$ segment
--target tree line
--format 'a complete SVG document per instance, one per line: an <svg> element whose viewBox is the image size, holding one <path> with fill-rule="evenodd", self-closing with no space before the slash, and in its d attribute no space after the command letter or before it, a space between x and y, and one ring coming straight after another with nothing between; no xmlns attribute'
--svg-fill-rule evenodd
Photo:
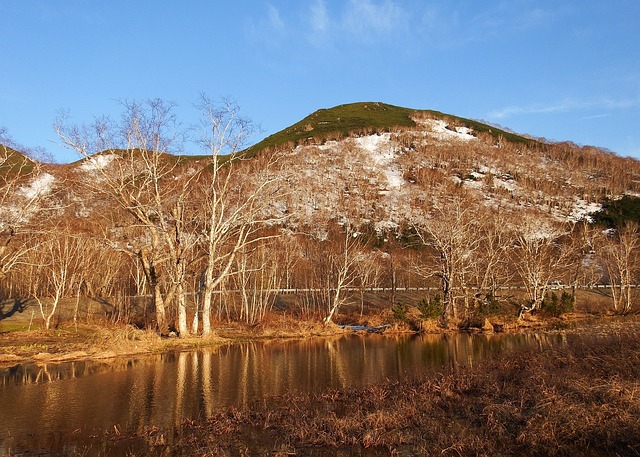
<svg viewBox="0 0 640 457"><path fill-rule="evenodd" d="M518 285L526 290L514 310L520 317L540 310L553 284L582 285L608 283L614 311L630 312L639 275L640 236L636 222L618 220L613 228L587 222L559 222L532 208L515 214L484 204L481 198L455 183L437 181L441 189L428 205L416 200L400 228L383 231L360 219L326 214L311 226L291 223L293 216L279 206L296 192L285 180L290 164L286 148L275 148L245 161L240 152L255 129L230 100L216 103L202 95L197 105L200 121L185 128L176 117L175 106L162 100L123 102L121 118L99 117L89 124L77 125L60 116L54 126L62 142L81 156L82 162L54 172L4 146L0 159L0 289L3 299L33 299L38 305L44 325L49 329L63 299L77 305L82 297L104 298L114 305L117 319L135 319L127 313L127 296L146 296L151 314L145 324L166 335L172 328L181 336L213 333L216 321L237 320L252 324L263 321L273 310L277 289L307 289L290 304L291 313L305 319L333 322L346 301L354 301L353 289L361 290L360 305L365 307L365 288L436 287L439 319L461 319L477 312L498 296L501 285ZM201 146L203 156L176 156L187 140ZM396 305L392 295L388 306Z"/></svg>

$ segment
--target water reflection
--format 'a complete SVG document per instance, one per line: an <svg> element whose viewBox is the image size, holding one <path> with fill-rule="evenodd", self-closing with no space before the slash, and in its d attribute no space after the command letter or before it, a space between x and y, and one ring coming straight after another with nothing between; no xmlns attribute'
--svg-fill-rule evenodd
<svg viewBox="0 0 640 457"><path fill-rule="evenodd" d="M451 366L461 369L480 363L485 354L524 345L541 347L560 342L562 335L417 335L411 336L352 335L329 339L309 339L301 341L254 342L187 352L166 353L132 360L119 360L107 362L74 362L59 364L26 364L0 371L0 450L9 443L14 447L20 443L51 443L51 437L66 433L100 434L106 430L138 430L146 426L156 426L170 430L179 426L183 419L210 416L215 410L232 405L247 407L252 400L269 395L279 395L291 391L302 392L318 392L330 387L336 388L353 387L410 376Z"/></svg>

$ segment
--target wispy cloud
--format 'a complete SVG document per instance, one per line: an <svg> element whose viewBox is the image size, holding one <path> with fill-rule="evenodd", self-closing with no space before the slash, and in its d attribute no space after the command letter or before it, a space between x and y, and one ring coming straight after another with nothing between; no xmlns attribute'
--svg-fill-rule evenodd
<svg viewBox="0 0 640 457"><path fill-rule="evenodd" d="M500 119L523 115L559 113L591 109L592 110L614 110L631 108L640 106L640 98L628 98L622 99L603 98L596 100L577 100L567 99L556 103L548 104L535 104L523 106L509 106L497 109L488 114L489 118ZM605 113L584 117L587 118L604 117L609 115Z"/></svg>
<svg viewBox="0 0 640 457"><path fill-rule="evenodd" d="M310 14L312 30L317 33L322 33L326 32L329 28L330 24L330 20L328 14L325 2L322 0L317 0L310 6Z"/></svg>
<svg viewBox="0 0 640 457"><path fill-rule="evenodd" d="M271 47L275 46L285 38L287 34L287 26L278 8L271 4L267 4L262 17L249 21L246 28L246 34L250 41Z"/></svg>
<svg viewBox="0 0 640 457"><path fill-rule="evenodd" d="M280 11L274 6L268 3L267 8L267 23L269 28L282 34L285 30L285 24L280 14Z"/></svg>
<svg viewBox="0 0 640 457"><path fill-rule="evenodd" d="M380 1L368 0L351 0L342 8L331 11L324 0L316 0L308 8L308 15L311 28L307 33L308 39L315 45L325 45L329 42L336 40L362 44L376 43L389 37L397 38L399 30L405 30L410 16L399 3L389 0Z"/></svg>
<svg viewBox="0 0 640 457"><path fill-rule="evenodd" d="M487 42L496 39L501 40L511 36L530 32L531 30L553 25L566 14L565 10L561 7L546 9L531 6L522 2L512 1L508 2L494 2L472 11L463 8L435 3L430 3L414 13L416 20L414 33L423 37L426 43L439 50L446 49L459 48L475 43Z"/></svg>
<svg viewBox="0 0 640 457"><path fill-rule="evenodd" d="M575 108L575 105L571 103L558 103L560 104L542 105L538 104L525 106L510 106L497 109L489 113L489 118L503 119L520 115L539 114L543 114L561 112L565 112Z"/></svg>
<svg viewBox="0 0 640 457"><path fill-rule="evenodd" d="M602 114L599 114L584 116L580 119L586 120L595 119L599 119L609 117L611 116L611 113L606 113Z"/></svg>
<svg viewBox="0 0 640 457"><path fill-rule="evenodd" d="M399 28L408 16L402 7L394 2L388 1L377 3L370 0L351 0L348 4L343 16L342 21L343 29L361 39L368 40L376 36L389 34Z"/></svg>

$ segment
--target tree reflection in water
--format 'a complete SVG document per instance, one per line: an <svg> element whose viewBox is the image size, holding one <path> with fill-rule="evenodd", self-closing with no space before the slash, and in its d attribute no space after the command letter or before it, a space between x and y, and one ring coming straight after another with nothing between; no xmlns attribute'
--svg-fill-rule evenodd
<svg viewBox="0 0 640 457"><path fill-rule="evenodd" d="M136 431L155 426L167 431L166 437L178 428L185 418L196 419L209 416L215 411L229 406L247 407L253 400L271 395L280 395L289 391L318 393L328 388L357 387L438 370L445 366L452 366L462 369L476 364L489 353L524 345L531 345L541 348L561 342L561 334L514 335L427 335L406 336L360 335L296 340L255 342L142 357L136 360L90 361L43 365L26 364L0 371L0 446L32 450L50 445L51 436L62 434L100 434L107 430Z"/></svg>

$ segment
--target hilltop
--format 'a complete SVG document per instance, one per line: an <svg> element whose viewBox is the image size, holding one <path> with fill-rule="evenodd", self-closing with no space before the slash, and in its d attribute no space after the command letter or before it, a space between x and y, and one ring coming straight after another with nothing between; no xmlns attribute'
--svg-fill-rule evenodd
<svg viewBox="0 0 640 457"><path fill-rule="evenodd" d="M487 133L496 138L502 138L515 143L532 144L534 140L476 121L432 110L420 110L395 106L379 102L361 102L341 105L331 108L318 110L291 126L266 138L249 148L246 152L250 155L265 149L281 146L287 144L295 146L300 144L321 143L328 140L335 140L349 136L359 136L364 134L388 132L400 128L411 128L416 126L414 116L422 116L440 120L452 125L472 129L478 133Z"/></svg>
<svg viewBox="0 0 640 457"><path fill-rule="evenodd" d="M10 179L17 175L26 175L32 172L32 171L36 162L30 158L25 154L14 149L4 144L0 144L0 177L7 179Z"/></svg>
<svg viewBox="0 0 640 457"><path fill-rule="evenodd" d="M147 326L160 316L152 314L166 305L166 319L185 336L190 331L187 326L202 303L195 292L207 271L213 271L217 297L215 318L255 324L277 309L304 320L331 322L337 309L351 309L349 316L338 317L338 322L366 321L375 325L396 320L408 322L407 312L427 316L461 320L495 313L508 316L539 311L553 305L552 315L562 314L570 302L550 304L551 283L581 287L627 281L608 296L599 297L600 312L628 312L635 302L629 284L640 279L640 272L629 271L636 262L614 263L620 240L605 228L619 228L640 214L640 162L596 148L538 140L477 121L435 111L405 108L369 101L319 110L251 147L215 163L205 156L173 155L144 146L125 149L118 143L71 164L57 165L34 163L16 151L5 148L6 163L25 163L21 175L6 174L0 216L1 292L6 297L44 297L52 303L81 296L99 298L97 312ZM15 301L9 311L0 307L0 317L21 314L20 301ZM418 286L432 291L400 294L395 290ZM365 295L368 287L384 288L389 294ZM301 291L288 297L275 297L278 289ZM521 290L516 295L499 293L504 285ZM354 306L359 307L360 317L354 318Z"/></svg>
<svg viewBox="0 0 640 457"><path fill-rule="evenodd" d="M316 111L299 122L267 138L246 151L248 157L273 149L287 150L287 183L296 190L295 199L286 201L286 212L294 218L301 217L305 224L311 223L317 211L331 213L334 218L375 225L379 231L384 227L396 229L406 224L418 200L420 205L431 205L457 187L465 189L488 205L509 213L537 211L537 217L561 221L579 221L599 211L603 202L626 195L636 196L640 190L640 168L638 162L592 147L582 147L569 143L553 143L540 141L479 122L431 110L417 110L370 102L344 105Z"/></svg>
<svg viewBox="0 0 640 457"><path fill-rule="evenodd" d="M349 220L359 225L370 225L379 233L385 230L397 230L410 223L416 206L432 206L456 189L463 189L487 205L507 213L536 212L537 217L558 221L579 221L597 213L604 203L626 196L633 199L640 194L640 166L637 160L622 157L594 147L582 147L569 143L554 143L538 140L477 121L437 111L400 107L378 102L361 102L320 109L294 124L237 153L237 157L259 161L276 153L282 156L280 175L295 192L284 195L271 207L278 217L287 219L289 225L316 225L317 219ZM82 194L87 186L63 186L71 179L85 180L99 168L109 166L112 158L124 152L114 149L65 165L39 164L17 151L3 145L4 157L0 172L8 176L19 172L26 180L37 164L39 172L50 174L44 191L63 199L61 206L90 217L92 203ZM161 154L164 162L171 165L174 175L206 166L207 156ZM251 168L245 159L240 167Z"/></svg>

